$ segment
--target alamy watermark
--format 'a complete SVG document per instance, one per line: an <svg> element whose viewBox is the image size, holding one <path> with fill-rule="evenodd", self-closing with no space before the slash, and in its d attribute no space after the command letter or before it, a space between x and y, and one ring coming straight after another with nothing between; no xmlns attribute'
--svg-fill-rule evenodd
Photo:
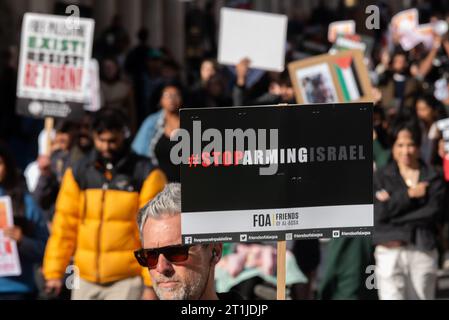
<svg viewBox="0 0 449 320"><path fill-rule="evenodd" d="M65 25L67 29L72 30L76 30L80 29L80 10L78 6L76 5L69 5L68 7L67 5L65 12L66 14L70 14L70 16L66 18Z"/></svg>
<svg viewBox="0 0 449 320"><path fill-rule="evenodd" d="M380 29L380 10L378 6L374 5L370 5L366 7L365 12L365 13L370 15L365 19L365 25L366 29L371 30L376 30Z"/></svg>
<svg viewBox="0 0 449 320"><path fill-rule="evenodd" d="M68 275L65 280L65 285L67 289L72 290L76 290L80 288L80 282L79 269L77 266L73 265L69 265L65 270L65 274Z"/></svg>
<svg viewBox="0 0 449 320"><path fill-rule="evenodd" d="M365 281L365 287L369 290L377 290L378 288L377 284L376 275L375 271L376 267L375 265L368 265L365 270L365 274L367 274L368 275Z"/></svg>

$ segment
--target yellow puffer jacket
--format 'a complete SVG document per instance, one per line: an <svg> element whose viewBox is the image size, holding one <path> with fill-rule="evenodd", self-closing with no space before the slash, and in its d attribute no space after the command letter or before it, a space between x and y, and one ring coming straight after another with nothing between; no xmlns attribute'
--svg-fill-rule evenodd
<svg viewBox="0 0 449 320"><path fill-rule="evenodd" d="M145 285L150 286L151 282L148 270L140 267L133 255L133 251L140 247L139 233L136 221L138 210L162 190L166 182L164 174L158 169L153 169L148 159L144 158L132 153L118 162L114 168L106 170L97 159L97 155L95 152L81 160L71 168L66 170L57 199L51 235L46 247L43 266L43 272L46 279L62 279L72 256L74 255L74 264L78 267L81 278L94 283L104 284L139 275L143 276Z"/></svg>

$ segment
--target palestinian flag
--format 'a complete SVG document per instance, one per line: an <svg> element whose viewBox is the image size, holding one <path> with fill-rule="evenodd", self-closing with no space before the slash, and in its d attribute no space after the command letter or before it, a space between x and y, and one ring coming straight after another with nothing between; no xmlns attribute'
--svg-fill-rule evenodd
<svg viewBox="0 0 449 320"><path fill-rule="evenodd" d="M338 80L343 93L344 102L349 102L357 100L363 95L362 89L357 74L355 66L353 62L353 57L351 56L336 59L334 65L337 75Z"/></svg>

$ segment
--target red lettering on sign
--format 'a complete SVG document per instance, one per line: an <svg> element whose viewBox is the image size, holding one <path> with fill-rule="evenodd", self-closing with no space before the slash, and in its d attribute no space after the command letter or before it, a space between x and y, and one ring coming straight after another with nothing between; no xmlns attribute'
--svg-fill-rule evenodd
<svg viewBox="0 0 449 320"><path fill-rule="evenodd" d="M27 63L25 69L25 74L24 85L30 87L35 87L37 86L36 82L37 76L37 66L31 63Z"/></svg>

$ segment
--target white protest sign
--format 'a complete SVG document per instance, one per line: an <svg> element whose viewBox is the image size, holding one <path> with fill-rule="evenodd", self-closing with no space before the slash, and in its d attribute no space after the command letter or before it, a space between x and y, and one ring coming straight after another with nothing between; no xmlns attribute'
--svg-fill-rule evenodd
<svg viewBox="0 0 449 320"><path fill-rule="evenodd" d="M4 231L5 229L14 225L13 221L13 217L11 200L9 196L0 197L0 277L13 276L19 276L21 273L21 267L17 247L16 241L12 240L4 235Z"/></svg>
<svg viewBox="0 0 449 320"><path fill-rule="evenodd" d="M442 79L436 80L434 85L435 89L434 90L434 95L437 100L442 101L449 99L449 92L447 80L444 78L440 78Z"/></svg>
<svg viewBox="0 0 449 320"><path fill-rule="evenodd" d="M36 117L66 117L71 115L75 104L82 112L82 106L85 100L86 94L85 90L87 81L92 50L94 23L93 19L79 18L79 24L69 28L67 21L70 17L30 13L26 13L24 17L22 27L20 56L17 85L18 109L19 113Z"/></svg>
<svg viewBox="0 0 449 320"><path fill-rule="evenodd" d="M396 32L400 34L410 31L412 31L418 26L419 22L419 14L417 8L412 8L414 9L410 9L402 11L398 13L394 16L393 17L391 21L391 25L394 33L395 32Z"/></svg>
<svg viewBox="0 0 449 320"><path fill-rule="evenodd" d="M446 130L444 129L449 129L449 118L447 118L437 121L437 128L441 131Z"/></svg>
<svg viewBox="0 0 449 320"><path fill-rule="evenodd" d="M336 41L335 44L336 48L340 50L349 49L357 49L363 51L361 52L365 52L366 48L366 44L360 41L359 41L349 38L342 36L338 36Z"/></svg>
<svg viewBox="0 0 449 320"><path fill-rule="evenodd" d="M444 147L447 153L448 151L449 153L449 118L444 118L446 119L439 120L436 124L439 131L442 132L442 136L445 142L445 146Z"/></svg>
<svg viewBox="0 0 449 320"><path fill-rule="evenodd" d="M435 35L443 36L448 30L448 26L447 22L440 20L436 21L436 22L418 25L412 29L406 30L399 33L400 43L403 49L407 51L411 50L413 48L420 43L424 45L427 50L429 50L432 48Z"/></svg>
<svg viewBox="0 0 449 320"><path fill-rule="evenodd" d="M431 48L433 44L434 34L434 27L430 24L424 24L416 26L413 30L404 31L398 35L400 36L399 41L403 50L408 51L415 47L417 45L421 43L428 49L432 49Z"/></svg>
<svg viewBox="0 0 449 320"><path fill-rule="evenodd" d="M221 8L219 39L218 58L218 62L225 65L237 65L242 59L247 58L251 61L250 68L281 72L284 70L287 27L287 16L283 15L228 8Z"/></svg>
<svg viewBox="0 0 449 320"><path fill-rule="evenodd" d="M354 35L356 30L356 25L354 20L347 20L343 21L336 21L329 24L328 31L328 38L329 42L334 43L339 35Z"/></svg>
<svg viewBox="0 0 449 320"><path fill-rule="evenodd" d="M88 80L86 84L86 88L85 91L87 95L86 99L86 103L84 106L85 111L95 112L99 110L101 106L100 78L99 75L99 62L95 59L91 59L89 67L89 73Z"/></svg>
<svg viewBox="0 0 449 320"><path fill-rule="evenodd" d="M449 129L445 129L443 132L443 139L447 141L448 139L449 141Z"/></svg>
<svg viewBox="0 0 449 320"><path fill-rule="evenodd" d="M408 51L409 51L418 45L423 40L421 36L413 31L408 31L410 32L403 33L399 40L399 42L403 50Z"/></svg>
<svg viewBox="0 0 449 320"><path fill-rule="evenodd" d="M434 38L435 28L433 28L437 25L429 24L423 24L416 27L416 34L418 34L420 38L420 41L424 44L427 49L431 49L433 42Z"/></svg>

